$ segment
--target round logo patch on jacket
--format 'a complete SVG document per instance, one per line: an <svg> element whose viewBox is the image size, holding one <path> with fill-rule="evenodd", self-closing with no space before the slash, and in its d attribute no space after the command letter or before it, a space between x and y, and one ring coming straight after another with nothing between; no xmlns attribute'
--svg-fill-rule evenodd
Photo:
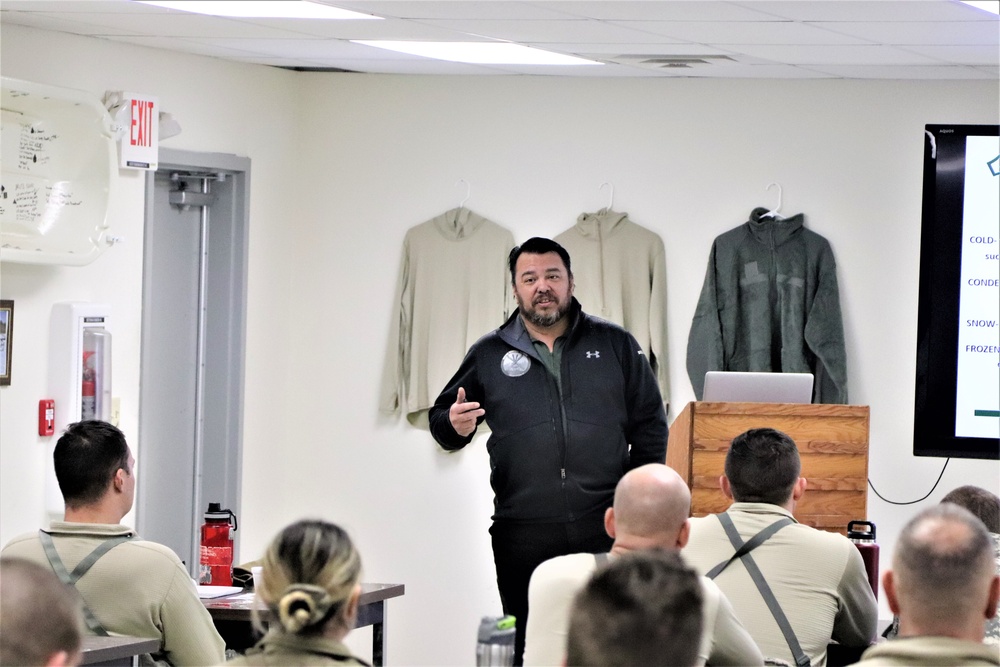
<svg viewBox="0 0 1000 667"><path fill-rule="evenodd" d="M509 377L519 377L527 373L531 366L531 361L529 357L520 351L512 350L506 353L501 361L501 369L503 373Z"/></svg>

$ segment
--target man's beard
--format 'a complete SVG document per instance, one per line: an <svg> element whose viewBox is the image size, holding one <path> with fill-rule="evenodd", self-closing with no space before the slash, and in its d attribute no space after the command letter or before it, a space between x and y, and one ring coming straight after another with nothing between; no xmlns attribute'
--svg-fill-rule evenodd
<svg viewBox="0 0 1000 667"><path fill-rule="evenodd" d="M567 314L570 304L569 299L564 303L559 303L556 310L548 314L544 314L534 309L527 309L522 300L518 297L518 304L523 315L533 324L538 327L547 328L552 326L557 323Z"/></svg>

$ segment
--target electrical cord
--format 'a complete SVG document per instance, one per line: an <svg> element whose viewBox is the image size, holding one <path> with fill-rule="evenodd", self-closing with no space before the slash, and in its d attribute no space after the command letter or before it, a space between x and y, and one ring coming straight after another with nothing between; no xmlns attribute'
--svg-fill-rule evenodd
<svg viewBox="0 0 1000 667"><path fill-rule="evenodd" d="M902 506L915 504L921 502L929 497L935 490L943 476L944 472L950 461L950 456L946 461L938 477L933 486L927 494L921 498L911 501L901 502L889 500L884 497L877 491L872 483L870 477L868 480L868 484L877 497L889 504Z"/></svg>

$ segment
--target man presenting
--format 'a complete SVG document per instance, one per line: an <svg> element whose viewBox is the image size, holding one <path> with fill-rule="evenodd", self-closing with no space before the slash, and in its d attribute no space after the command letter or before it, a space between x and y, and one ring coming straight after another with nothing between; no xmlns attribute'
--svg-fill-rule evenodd
<svg viewBox="0 0 1000 667"><path fill-rule="evenodd" d="M161 648L150 657L174 665L212 665L224 662L224 643L199 597L195 585L176 554L166 546L138 538L133 530L119 523L132 507L135 492L134 459L121 431L106 421L84 421L71 424L59 439L54 450L55 474L66 505L64 522L53 522L49 530L16 537L3 549L2 555L26 559L50 568L65 581L68 577L82 597L84 618L91 634L113 634L159 639Z"/></svg>
<svg viewBox="0 0 1000 667"><path fill-rule="evenodd" d="M665 461L667 430L664 408L652 369L636 340L621 327L585 314L573 296L573 277L568 252L550 239L532 238L510 252L509 265L518 311L499 328L476 342L429 412L432 436L446 450L459 450L471 441L479 423L485 420L492 431L488 443L495 508L491 532L498 586L505 613L517 617L515 664L521 664L527 613L527 587L535 566L550 558L571 553L609 551L612 541L604 531L604 512L611 504L617 482L627 471L645 463Z"/></svg>

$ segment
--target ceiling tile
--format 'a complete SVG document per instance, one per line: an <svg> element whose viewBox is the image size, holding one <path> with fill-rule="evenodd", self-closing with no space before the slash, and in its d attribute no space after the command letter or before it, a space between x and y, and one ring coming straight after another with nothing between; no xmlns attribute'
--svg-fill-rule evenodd
<svg viewBox="0 0 1000 667"><path fill-rule="evenodd" d="M849 65L853 64L868 65L931 65L936 64L929 58L890 47L874 45L866 46L824 46L762 45L745 45L740 50L746 54L778 62L796 65Z"/></svg>
<svg viewBox="0 0 1000 667"><path fill-rule="evenodd" d="M443 41L453 41L465 39L465 34L446 28L402 19L368 20L337 20L315 21L295 19L279 19L248 18L240 20L247 23L281 29L288 32L315 37L345 39L371 39Z"/></svg>
<svg viewBox="0 0 1000 667"><path fill-rule="evenodd" d="M684 76L700 78L721 78L754 79L760 78L775 79L818 79L835 78L828 74L805 68L778 64L769 65L729 65L724 68L701 68L695 67L690 70L677 70L673 76ZM685 76L684 71L691 71Z"/></svg>
<svg viewBox="0 0 1000 667"><path fill-rule="evenodd" d="M17 12L4 10L0 16L0 23L14 24L55 31L81 35L92 35L99 34L104 35L129 34L131 31L113 28L86 21L88 14L75 14L71 15L45 12ZM2 6L6 7L6 3Z"/></svg>
<svg viewBox="0 0 1000 667"><path fill-rule="evenodd" d="M798 21L845 21L849 22L866 21L963 21L988 20L989 14L962 4L956 0L937 1L917 0L754 0L736 3L748 8Z"/></svg>
<svg viewBox="0 0 1000 667"><path fill-rule="evenodd" d="M754 22L704 22L700 21L684 22L642 21L644 22L616 22L617 25L644 30L679 40L710 44L861 44L862 40L804 24L788 21Z"/></svg>
<svg viewBox="0 0 1000 667"><path fill-rule="evenodd" d="M413 19L509 19L515 16L521 20L564 19L566 14L556 9L564 3L558 2L516 2L512 0L446 1L426 0L337 0L326 2L339 7L380 16Z"/></svg>
<svg viewBox="0 0 1000 667"><path fill-rule="evenodd" d="M1000 62L1000 50L991 46L954 46L950 45L940 46L906 46L905 50L938 60L956 64L987 66L997 66Z"/></svg>
<svg viewBox="0 0 1000 667"><path fill-rule="evenodd" d="M387 74L456 75L480 75L503 74L503 72L496 71L484 66L462 63L454 63L424 58L415 58L407 60L390 58L380 59L346 59L338 61L337 66L352 70L378 74L382 73Z"/></svg>
<svg viewBox="0 0 1000 667"><path fill-rule="evenodd" d="M143 4L129 0L4 0L1 7L6 10L64 13L122 13L159 14L175 12L175 10Z"/></svg>
<svg viewBox="0 0 1000 667"><path fill-rule="evenodd" d="M180 40L176 38L140 36L126 36L106 36L101 38L111 41L128 43L146 47L191 54L224 58L232 56L250 56L254 53L207 43L201 43L197 41Z"/></svg>
<svg viewBox="0 0 1000 667"><path fill-rule="evenodd" d="M648 33L589 19L542 21L497 20L483 21L468 21L436 20L424 22L434 25L474 35L509 41L524 42L544 41L554 43L579 41L609 43L656 42L658 37Z"/></svg>
<svg viewBox="0 0 1000 667"><path fill-rule="evenodd" d="M816 23L811 25L826 28L831 31L860 38L872 43L895 45L928 44L943 45L1000 45L1000 23L980 22L927 22L895 21L893 22L856 22Z"/></svg>
<svg viewBox="0 0 1000 667"><path fill-rule="evenodd" d="M812 68L843 78L855 79L940 80L963 80L986 79L991 78L988 72L981 71L971 67L949 66L874 66L857 65L832 66L827 65Z"/></svg>
<svg viewBox="0 0 1000 667"><path fill-rule="evenodd" d="M256 53L271 57L284 57L314 59L321 58L361 58L378 59L381 54L389 54L393 60L415 59L419 56L408 56L346 41L338 40L313 39L305 40L271 39L203 38L187 40L186 41L224 49L230 49L246 53Z"/></svg>
<svg viewBox="0 0 1000 667"><path fill-rule="evenodd" d="M240 20L178 12L152 15L133 13L114 13L66 14L65 17L72 17L74 21L92 26L90 34L117 34L150 35L173 37L184 37L239 36L263 38L268 37L294 37L295 33L285 30L248 23ZM38 12L30 14L38 17Z"/></svg>
<svg viewBox="0 0 1000 667"><path fill-rule="evenodd" d="M626 20L697 21L764 21L772 19L771 15L757 11L748 6L713 0L663 0L651 1L647 0L585 1L533 2L534 6L543 6L573 16L613 21Z"/></svg>
<svg viewBox="0 0 1000 667"><path fill-rule="evenodd" d="M666 37L664 42L655 44L614 44L582 43L572 44L572 54L586 57L590 56L637 55L646 55L650 57L663 56L696 55L717 55L728 54L712 46L684 42L666 43ZM531 42L531 46L547 50L569 52L568 45L543 42Z"/></svg>

